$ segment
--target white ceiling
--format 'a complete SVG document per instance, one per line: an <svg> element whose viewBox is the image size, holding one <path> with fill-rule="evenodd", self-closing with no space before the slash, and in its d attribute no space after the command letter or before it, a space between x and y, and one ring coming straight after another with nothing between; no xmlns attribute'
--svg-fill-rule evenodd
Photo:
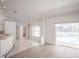
<svg viewBox="0 0 79 59"><path fill-rule="evenodd" d="M53 14L53 10L54 11L57 9L63 8L67 6L69 6L75 4L79 2L79 0L4 0L4 2L1 2L0 0L0 10L1 8L4 12L5 13L8 15L18 19L26 19L24 18L29 16L33 18L41 16L45 16L46 13L52 13L50 12L51 10ZM7 5L7 8L3 9L2 7L3 5ZM16 11L15 12L15 10L16 10Z"/></svg>

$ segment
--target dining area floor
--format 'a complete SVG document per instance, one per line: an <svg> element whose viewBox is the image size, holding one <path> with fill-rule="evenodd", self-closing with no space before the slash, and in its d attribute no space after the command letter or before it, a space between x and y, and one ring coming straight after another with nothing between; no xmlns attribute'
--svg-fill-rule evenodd
<svg viewBox="0 0 79 59"><path fill-rule="evenodd" d="M33 47L23 51L14 55L9 57L10 58L79 58L79 49L69 47L60 45L42 45L34 47Z"/></svg>

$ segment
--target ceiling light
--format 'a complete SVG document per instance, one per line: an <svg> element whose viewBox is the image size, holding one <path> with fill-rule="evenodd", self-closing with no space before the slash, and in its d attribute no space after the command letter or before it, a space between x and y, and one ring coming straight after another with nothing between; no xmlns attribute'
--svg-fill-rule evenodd
<svg viewBox="0 0 79 59"><path fill-rule="evenodd" d="M3 8L6 8L8 6L4 5Z"/></svg>
<svg viewBox="0 0 79 59"><path fill-rule="evenodd" d="M4 2L4 0L0 0L3 2Z"/></svg>

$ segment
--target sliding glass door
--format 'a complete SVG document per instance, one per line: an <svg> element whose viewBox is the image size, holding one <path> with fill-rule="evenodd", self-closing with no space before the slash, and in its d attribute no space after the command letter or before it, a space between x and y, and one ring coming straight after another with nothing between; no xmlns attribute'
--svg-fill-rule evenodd
<svg viewBox="0 0 79 59"><path fill-rule="evenodd" d="M70 46L78 46L79 44L79 23L59 23L61 24L57 24L55 25L56 31L56 43L59 44L68 46L72 47Z"/></svg>

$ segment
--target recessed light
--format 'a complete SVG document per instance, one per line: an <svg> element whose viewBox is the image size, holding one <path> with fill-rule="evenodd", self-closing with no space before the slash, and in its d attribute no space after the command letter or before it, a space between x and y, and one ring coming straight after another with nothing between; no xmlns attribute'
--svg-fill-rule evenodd
<svg viewBox="0 0 79 59"><path fill-rule="evenodd" d="M3 2L4 2L4 0L0 0Z"/></svg>
<svg viewBox="0 0 79 59"><path fill-rule="evenodd" d="M3 8L6 8L8 6L4 5Z"/></svg>

